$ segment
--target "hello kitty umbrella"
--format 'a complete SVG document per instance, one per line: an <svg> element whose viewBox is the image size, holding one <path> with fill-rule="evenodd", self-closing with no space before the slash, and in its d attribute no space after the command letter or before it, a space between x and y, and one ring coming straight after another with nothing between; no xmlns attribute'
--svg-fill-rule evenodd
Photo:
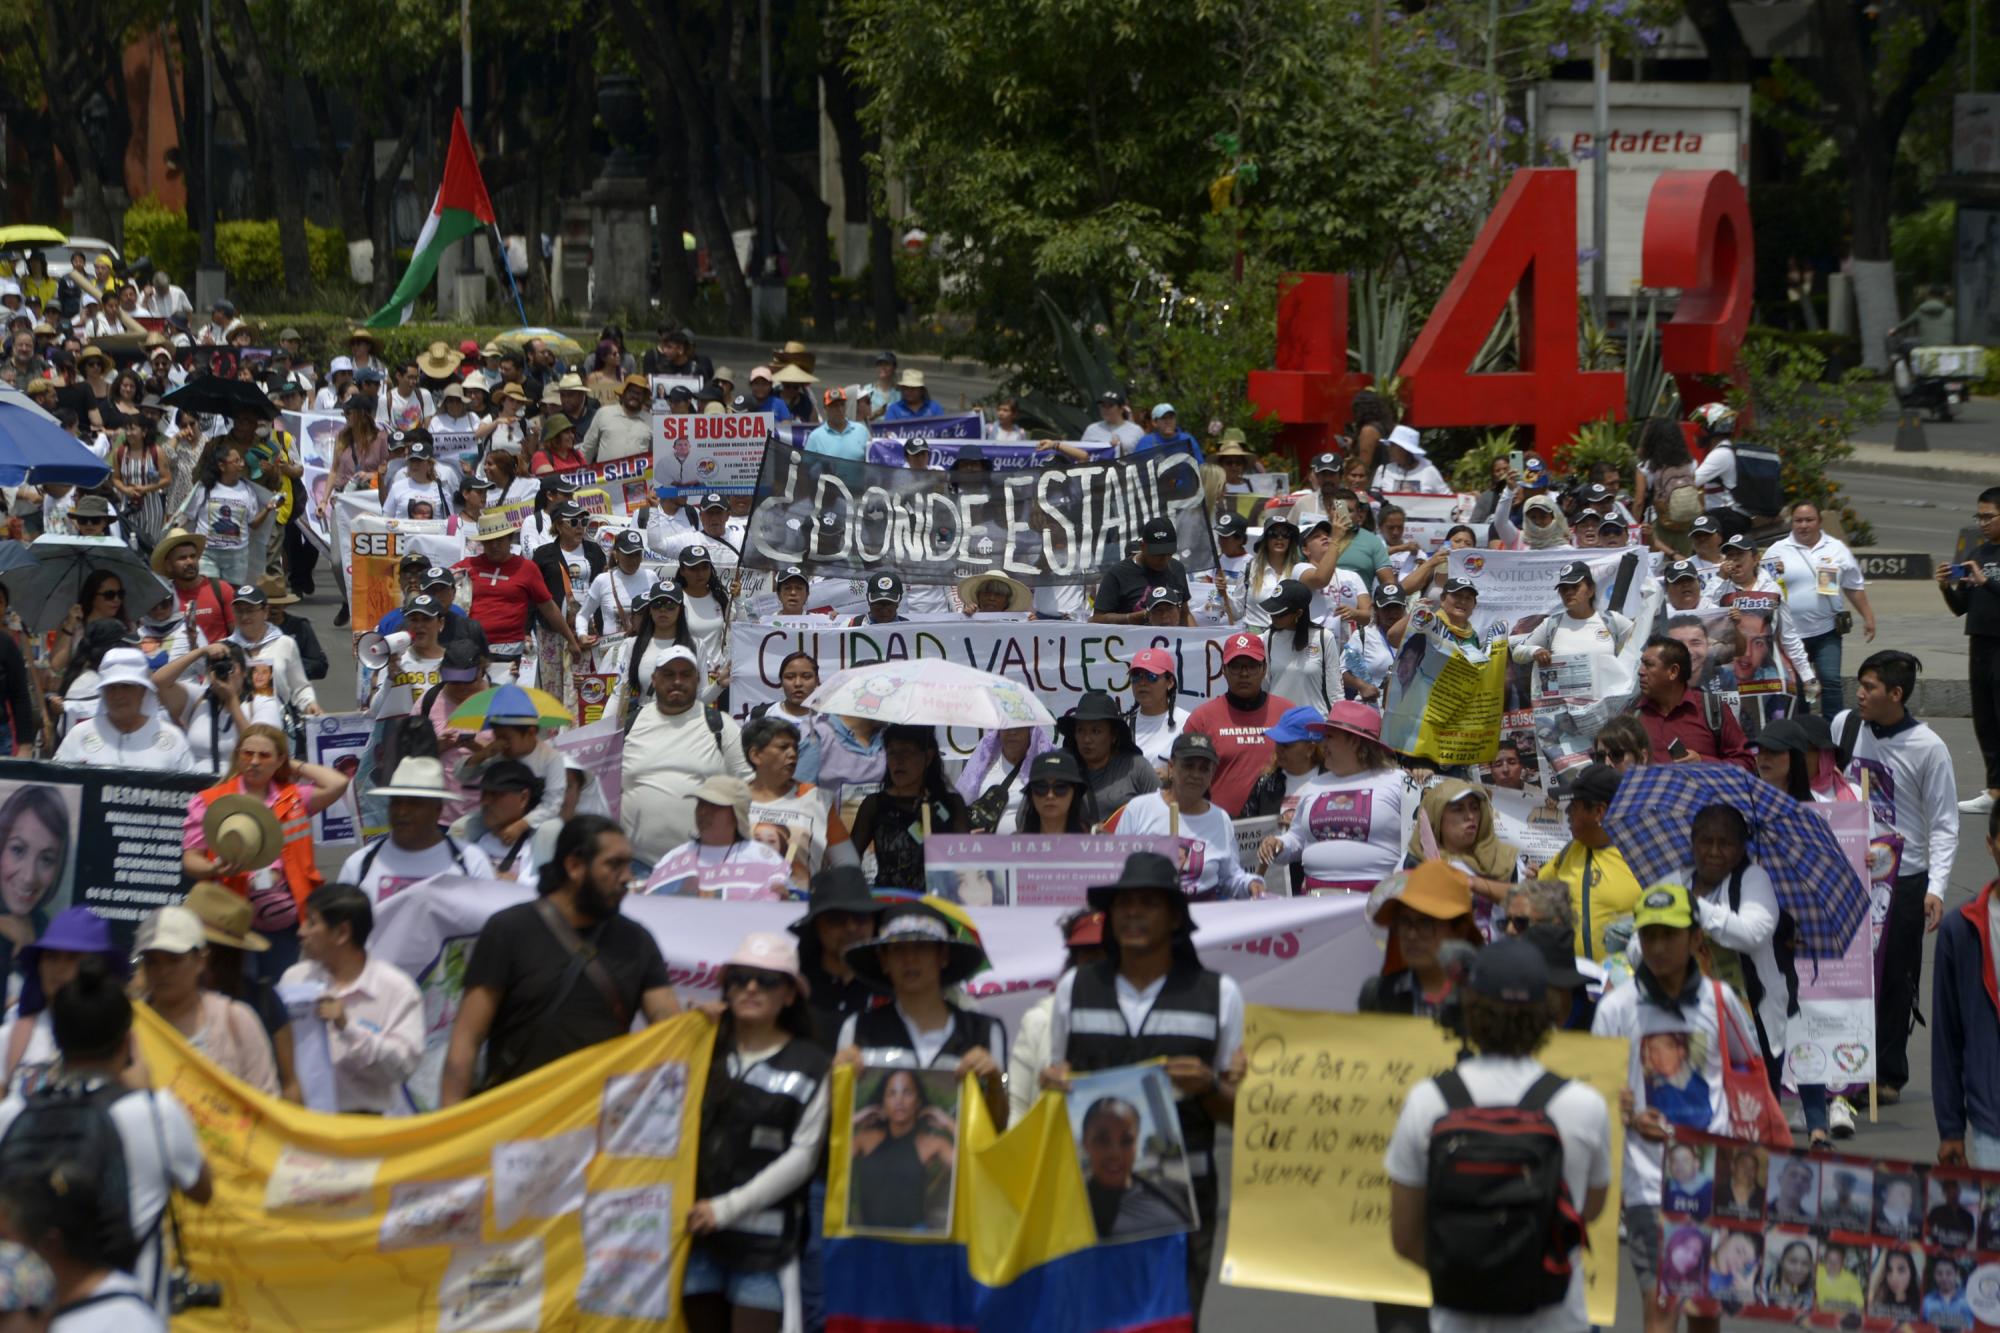
<svg viewBox="0 0 2000 1333"><path fill-rule="evenodd" d="M883 662L848 668L829 677L806 701L806 706L823 713L867 718L881 723L963 727L990 730L1029 726L1054 726L1055 718L1030 689L1017 681L938 658Z"/></svg>

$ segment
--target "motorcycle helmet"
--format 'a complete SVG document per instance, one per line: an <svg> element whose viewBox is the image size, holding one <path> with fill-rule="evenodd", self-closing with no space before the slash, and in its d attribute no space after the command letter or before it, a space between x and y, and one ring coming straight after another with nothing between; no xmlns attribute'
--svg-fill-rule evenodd
<svg viewBox="0 0 2000 1333"><path fill-rule="evenodd" d="M1711 402L1695 409L1690 418L1706 433L1712 435L1728 435L1733 432L1738 418L1737 409L1721 402Z"/></svg>

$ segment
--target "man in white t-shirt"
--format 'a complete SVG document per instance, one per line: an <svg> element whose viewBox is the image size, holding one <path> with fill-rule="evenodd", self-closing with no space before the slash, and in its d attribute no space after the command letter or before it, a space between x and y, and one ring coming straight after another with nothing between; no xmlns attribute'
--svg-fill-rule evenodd
<svg viewBox="0 0 2000 1333"><path fill-rule="evenodd" d="M1473 964L1464 1001L1467 1039L1479 1054L1460 1062L1452 1073L1422 1082L1407 1095L1384 1160L1391 1183L1391 1236L1398 1254L1416 1264L1425 1265L1429 1171L1433 1129L1448 1111L1465 1107L1508 1107L1539 1100L1549 1089L1538 1086L1548 1071L1535 1057L1555 1024L1546 1000L1549 969L1536 945L1509 937L1482 949ZM1584 1083L1569 1080L1548 1096L1543 1111L1562 1139L1563 1183L1568 1199L1586 1223L1603 1212L1611 1176L1609 1111L1602 1096ZM1517 1316L1477 1313L1478 1291L1438 1290L1434 1280L1430 1327L1437 1333L1478 1330L1482 1333L1579 1333L1589 1328L1581 1245L1569 1253L1570 1275L1565 1296L1531 1313Z"/></svg>
<svg viewBox="0 0 2000 1333"><path fill-rule="evenodd" d="M494 879L494 866L485 853L452 837L440 823L444 802L450 794L440 759L414 755L400 760L388 785L375 789L375 795L387 798L390 831L363 844L342 866L336 882L354 884L367 894L372 906L378 906L399 891L434 875L454 873L478 879Z"/></svg>
<svg viewBox="0 0 2000 1333"><path fill-rule="evenodd" d="M41 1097L69 1092L81 1098L103 1088L123 1152L130 1222L139 1245L134 1288L144 1300L165 1314L164 1282L160 1279L162 1214L174 1189L196 1204L205 1204L213 1194L211 1176L185 1108L171 1091L147 1089L111 1094L138 1054L131 1036L132 1006L124 991L124 977L95 954L80 962L76 978L50 998L51 1019L63 1063L50 1092L28 1101L15 1094L0 1103L0 1141L4 1141ZM105 1326L140 1330L147 1326L136 1305L121 1312L126 1321ZM33 1122L22 1122L17 1131L29 1137L5 1151L8 1155L37 1140Z"/></svg>
<svg viewBox="0 0 2000 1333"><path fill-rule="evenodd" d="M1229 813L1212 803L1208 796L1217 768L1217 752L1212 738L1206 734L1182 732L1170 747L1169 787L1164 790L1135 796L1106 825L1106 831L1126 835L1169 835L1180 839L1182 880L1194 898L1206 900L1262 896L1264 885L1262 878L1243 869L1239 861L1234 826Z"/></svg>
<svg viewBox="0 0 2000 1333"><path fill-rule="evenodd" d="M1116 456L1129 455L1144 435L1144 431L1135 423L1125 417L1126 397L1122 391L1111 389L1099 394L1097 401L1102 419L1083 430L1082 441L1086 444L1112 445Z"/></svg>

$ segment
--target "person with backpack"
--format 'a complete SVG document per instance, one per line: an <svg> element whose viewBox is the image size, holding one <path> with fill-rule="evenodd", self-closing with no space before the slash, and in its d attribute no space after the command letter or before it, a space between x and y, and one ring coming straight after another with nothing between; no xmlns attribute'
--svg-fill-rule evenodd
<svg viewBox="0 0 2000 1333"><path fill-rule="evenodd" d="M1781 511L1785 501L1780 458L1776 452L1735 438L1739 415L1736 408L1717 402L1697 406L1692 415L1704 454L1693 479L1703 492L1704 513L1715 518L1725 534L1749 532L1755 519L1773 517Z"/></svg>
<svg viewBox="0 0 2000 1333"><path fill-rule="evenodd" d="M186 1110L171 1091L131 1087L123 1080L138 1057L132 1034L133 1009L121 973L94 954L81 960L75 977L50 1000L51 1021L62 1060L52 1084L28 1096L10 1095L0 1107L0 1212L6 1212L13 1238L35 1246L58 1272L59 1304L72 1304L79 1294L119 1293L118 1322L96 1326L121 1330L150 1328L145 1307L167 1313L162 1238L164 1216L176 1190L198 1205L210 1201L213 1180ZM65 1206L79 1209L77 1236L64 1229L56 1254L44 1247L48 1227L29 1226L14 1206L21 1196L13 1192L24 1175L48 1184L54 1171L67 1171L71 1163L89 1167L90 1181L72 1177L56 1191ZM65 1264L98 1271L100 1282L63 1291Z"/></svg>
<svg viewBox="0 0 2000 1333"><path fill-rule="evenodd" d="M653 673L654 696L650 705L640 708L626 735L621 770L623 798L620 819L633 845L635 857L649 868L667 851L687 841L695 832L692 793L709 775L726 774L748 781L753 773L744 755L739 724L712 705L698 702L702 678L695 652L677 644L663 655Z"/></svg>
<svg viewBox="0 0 2000 1333"><path fill-rule="evenodd" d="M1549 970L1540 949L1524 939L1500 939L1481 951L1471 965L1463 1003L1465 1038L1477 1054L1410 1089L1383 1160L1390 1183L1390 1235L1398 1255L1427 1268L1432 1288L1432 1327L1576 1333L1589 1328L1582 1254L1584 1228L1604 1210L1611 1177L1609 1108L1596 1090L1547 1071L1535 1056L1556 1027L1548 1002Z"/></svg>
<svg viewBox="0 0 2000 1333"><path fill-rule="evenodd" d="M1654 1298L1662 1257L1661 1205L1664 1149L1676 1125L1725 1137L1734 1133L1732 1106L1741 1090L1737 1066L1762 1063L1745 1046L1755 1040L1753 1021L1732 989L1704 975L1698 963L1705 939L1687 888L1661 882L1643 892L1633 918L1640 951L1632 982L1606 991L1592 1024L1593 1035L1626 1038L1630 1044L1630 1074L1620 1097L1620 1113L1626 1127L1622 1193L1623 1249L1645 1301L1645 1333L1674 1333L1680 1318L1679 1300ZM1689 1333L1719 1333L1719 1318L1689 1316ZM1752 1078L1761 1086L1761 1069Z"/></svg>
<svg viewBox="0 0 2000 1333"><path fill-rule="evenodd" d="M1680 424L1671 418L1655 417L1643 422L1635 443L1638 465L1632 508L1634 516L1673 533L1686 533L1689 524L1703 511L1703 496L1695 480L1696 469Z"/></svg>
<svg viewBox="0 0 2000 1333"><path fill-rule="evenodd" d="M400 760L388 784L373 793L388 800L389 831L365 842L343 863L336 882L358 885L374 907L413 883L437 874L456 874L478 879L494 879L493 862L477 847L454 838L441 823L444 800L450 795L442 763L433 756L413 755Z"/></svg>

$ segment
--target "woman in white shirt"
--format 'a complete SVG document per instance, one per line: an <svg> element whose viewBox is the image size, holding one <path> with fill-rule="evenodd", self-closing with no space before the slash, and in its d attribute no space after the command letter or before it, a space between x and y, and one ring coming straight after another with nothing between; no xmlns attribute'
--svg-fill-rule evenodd
<svg viewBox="0 0 2000 1333"><path fill-rule="evenodd" d="M252 583L235 589L231 605L236 629L228 639L242 648L250 666L253 683L260 667L268 669L270 694L296 713L311 715L322 713L313 687L306 675L296 641L269 623L269 595L260 587Z"/></svg>
<svg viewBox="0 0 2000 1333"><path fill-rule="evenodd" d="M1595 581L1586 562L1578 560L1565 563L1558 571L1557 588L1564 610L1543 620L1534 630L1510 648L1513 662L1546 666L1558 658L1568 658L1587 653L1614 655L1624 650L1632 631L1632 621L1615 611L1597 609Z"/></svg>
<svg viewBox="0 0 2000 1333"><path fill-rule="evenodd" d="M1452 489L1437 468L1430 463L1417 429L1407 425L1397 425L1390 433L1386 442L1388 459L1377 471L1373 490L1383 494L1410 493L1449 494Z"/></svg>
<svg viewBox="0 0 2000 1333"><path fill-rule="evenodd" d="M1244 577L1242 588L1245 603L1239 610L1246 628L1260 628L1269 623L1269 613L1262 609L1261 602L1275 593L1279 584L1288 577L1300 558L1301 540L1299 526L1289 519L1268 521L1263 527Z"/></svg>
<svg viewBox="0 0 2000 1333"><path fill-rule="evenodd" d="M679 569L675 581L682 589L684 611L697 654L712 674L722 669L722 650L729 609L729 596L716 577L708 546L699 544L683 548L679 555Z"/></svg>
<svg viewBox="0 0 2000 1333"><path fill-rule="evenodd" d="M1329 709L1323 755L1327 771L1301 789L1292 825L1284 834L1265 838L1259 852L1267 865L1303 863L1305 892L1367 892L1401 865L1407 783L1391 752L1380 743L1381 716L1365 704L1344 700Z"/></svg>
<svg viewBox="0 0 2000 1333"><path fill-rule="evenodd" d="M250 582L248 565L252 528L264 522L275 507L277 500L245 480L245 460L240 448L231 442L217 445L205 484L195 489L189 496L197 533L208 539L203 554L203 565L226 583L239 586Z"/></svg>
<svg viewBox="0 0 2000 1333"><path fill-rule="evenodd" d="M698 673L707 677L706 660L702 658L688 629L684 612L684 594L678 584L663 581L655 584L633 604L638 627L628 646L625 666L626 708L629 712L641 706L652 697L654 672L672 648L683 647L696 656Z"/></svg>
<svg viewBox="0 0 2000 1333"><path fill-rule="evenodd" d="M613 545L611 566L592 580L576 611L573 626L587 645L601 638L617 638L636 632L639 617L638 604L651 590L657 580L655 573L645 568L645 545L643 536L637 529L626 529L619 533Z"/></svg>
<svg viewBox="0 0 2000 1333"><path fill-rule="evenodd" d="M389 483L383 503L383 513L390 518L413 518L410 507L413 501L428 502L432 508L431 518L447 519L455 513L456 482L441 475L436 461L436 449L427 429L408 438L408 453L405 465Z"/></svg>
<svg viewBox="0 0 2000 1333"><path fill-rule="evenodd" d="M1204 901L1263 896L1264 879L1244 869L1239 862L1235 829L1230 813L1213 804L1208 796L1217 765L1213 739L1201 733L1184 733L1175 741L1171 755L1169 785L1164 790L1137 795L1104 825L1105 831L1126 835L1164 834L1180 839L1182 884L1195 899Z"/></svg>
<svg viewBox="0 0 2000 1333"><path fill-rule="evenodd" d="M1872 643L1876 631L1875 618L1858 563L1847 545L1823 532L1819 507L1808 500L1791 506L1790 534L1764 551L1764 565L1776 565L1775 575L1785 594L1787 612L1823 687L1821 713L1830 719L1844 707L1841 636L1836 625L1843 595L1860 614L1865 635Z"/></svg>
<svg viewBox="0 0 2000 1333"><path fill-rule="evenodd" d="M1190 715L1189 710L1175 706L1178 684L1172 655L1163 648L1148 648L1135 653L1130 661L1129 678L1136 708L1131 717L1133 738L1145 759L1157 768L1165 766L1174 740L1182 731Z"/></svg>
<svg viewBox="0 0 2000 1333"><path fill-rule="evenodd" d="M1340 695L1341 635L1314 622L1308 615L1314 595L1304 583L1289 579L1280 584L1276 593L1260 604L1270 617L1270 627L1265 637L1268 663L1265 688L1272 694L1324 713Z"/></svg>

